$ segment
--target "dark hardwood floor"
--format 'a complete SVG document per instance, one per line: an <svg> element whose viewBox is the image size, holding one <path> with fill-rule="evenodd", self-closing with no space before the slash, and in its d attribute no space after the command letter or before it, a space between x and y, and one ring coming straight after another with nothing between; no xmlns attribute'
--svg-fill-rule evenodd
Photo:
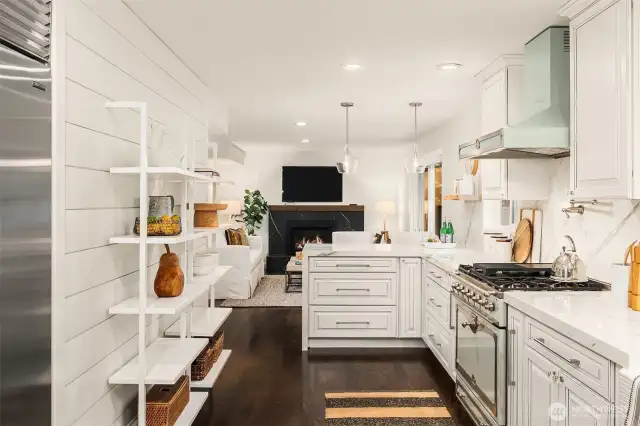
<svg viewBox="0 0 640 426"><path fill-rule="evenodd" d="M301 308L236 308L225 324L225 348L233 351L230 359L215 385L212 395L195 422L195 426L300 426L324 424L324 392L394 390L436 390L445 402L453 417L460 426L473 425L455 399L453 382L427 349L398 350L316 351L305 353L301 351Z"/></svg>

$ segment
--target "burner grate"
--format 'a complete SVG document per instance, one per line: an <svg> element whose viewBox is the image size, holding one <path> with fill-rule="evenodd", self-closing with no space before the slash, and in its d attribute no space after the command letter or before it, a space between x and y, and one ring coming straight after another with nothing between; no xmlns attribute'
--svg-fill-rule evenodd
<svg viewBox="0 0 640 426"><path fill-rule="evenodd" d="M534 265L527 267L516 264L474 264L473 266L469 265L460 265L460 271L477 279L502 292L515 290L524 291L600 291L604 289L604 285L599 282L590 280L582 283L560 282L551 279L552 272L548 265Z"/></svg>

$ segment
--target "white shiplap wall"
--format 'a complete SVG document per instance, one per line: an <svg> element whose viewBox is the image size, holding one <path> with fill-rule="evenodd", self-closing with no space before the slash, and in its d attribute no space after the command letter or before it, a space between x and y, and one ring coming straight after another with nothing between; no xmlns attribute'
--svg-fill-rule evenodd
<svg viewBox="0 0 640 426"><path fill-rule="evenodd" d="M101 426L126 425L136 411L132 404L137 393L137 386L110 386L107 378L137 354L137 316L109 316L109 307L136 294L138 275L137 246L108 245L108 237L130 233L139 205L138 180L130 177L114 176L108 173L109 167L139 164L139 116L134 110L108 110L103 106L108 100L147 101L152 126L150 139L164 138L163 147L170 145L183 147L184 140L197 140L195 156L199 165L206 165L209 90L131 11L121 0L59 0L54 7L65 8L56 14L58 27L54 37L54 60L63 60L64 64L55 64L54 86L63 94L54 98L54 107L63 109L57 116L59 123L54 142L59 157L54 160L54 176L58 170L56 200L64 219L58 218L59 231L55 242L54 309L54 425L59 426ZM149 342L156 338L175 318L148 316L147 321ZM149 187L152 195L172 194L179 200L182 193L177 185L155 183ZM149 256L149 285L152 285L162 247L154 247ZM179 252L185 248L177 245L173 250Z"/></svg>

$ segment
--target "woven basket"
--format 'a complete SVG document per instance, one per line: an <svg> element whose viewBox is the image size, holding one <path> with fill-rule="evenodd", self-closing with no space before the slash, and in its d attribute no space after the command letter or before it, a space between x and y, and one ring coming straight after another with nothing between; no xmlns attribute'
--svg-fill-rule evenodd
<svg viewBox="0 0 640 426"><path fill-rule="evenodd" d="M147 236L176 236L181 234L182 230L181 223L173 223L169 224L147 224ZM133 231L136 235L140 235L140 219L136 218Z"/></svg>
<svg viewBox="0 0 640 426"><path fill-rule="evenodd" d="M153 386L147 395L146 412L146 426L173 426L187 405L190 397L189 388L189 380L188 376L183 376L173 385L157 385Z"/></svg>
<svg viewBox="0 0 640 426"><path fill-rule="evenodd" d="M194 206L195 211L194 215L194 219L195 227L199 227L214 228L219 227L218 214L218 210L225 210L228 206L227 204L207 203L195 203Z"/></svg>
<svg viewBox="0 0 640 426"><path fill-rule="evenodd" d="M191 365L191 376L193 381L200 381L204 379L210 371L222 352L224 341L224 333L220 330L215 336L210 339L207 345Z"/></svg>

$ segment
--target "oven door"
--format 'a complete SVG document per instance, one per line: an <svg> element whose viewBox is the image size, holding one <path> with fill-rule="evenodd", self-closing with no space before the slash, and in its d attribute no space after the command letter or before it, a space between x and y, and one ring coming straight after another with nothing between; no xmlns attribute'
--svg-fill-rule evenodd
<svg viewBox="0 0 640 426"><path fill-rule="evenodd" d="M471 392L482 405L488 415L492 417L498 425L504 425L506 416L506 330L495 326L475 310L464 303L458 303L456 312L457 332L456 342L457 346L456 369L459 379L463 380Z"/></svg>

